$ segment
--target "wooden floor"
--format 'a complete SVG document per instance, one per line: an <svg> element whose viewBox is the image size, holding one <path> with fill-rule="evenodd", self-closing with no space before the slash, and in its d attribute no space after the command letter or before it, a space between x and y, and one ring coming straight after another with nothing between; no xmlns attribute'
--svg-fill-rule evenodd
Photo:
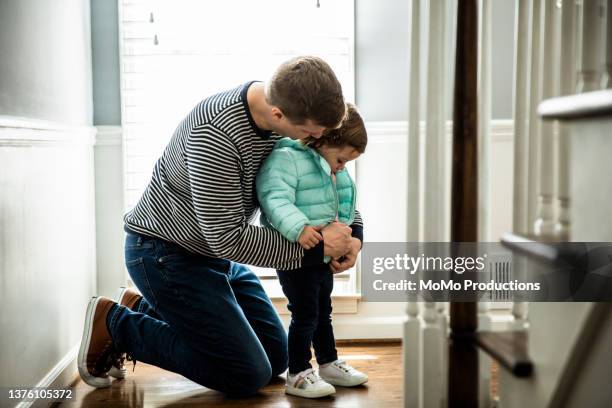
<svg viewBox="0 0 612 408"><path fill-rule="evenodd" d="M370 407L400 407L402 403L402 374L401 345L397 343L370 344L348 345L338 347L339 358L344 359L353 366L369 375L369 382L363 386L352 388L337 387L335 396L314 400L290 396L284 393L284 378L279 377L253 397L242 399L230 399L219 393L200 386L179 375L139 362L134 372L129 368L128 377L124 380L116 380L109 389L94 389L80 381L75 385L76 403L65 404L66 408L85 407L181 407L185 406L228 407Z"/></svg>

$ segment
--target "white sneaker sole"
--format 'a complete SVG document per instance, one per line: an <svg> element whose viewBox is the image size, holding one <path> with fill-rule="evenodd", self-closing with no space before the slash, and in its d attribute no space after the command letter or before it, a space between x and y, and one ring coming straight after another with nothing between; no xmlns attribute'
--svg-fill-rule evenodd
<svg viewBox="0 0 612 408"><path fill-rule="evenodd" d="M124 379L127 375L127 369L124 367L123 369L119 369L113 366L112 366L108 373L111 376L117 379Z"/></svg>
<svg viewBox="0 0 612 408"><path fill-rule="evenodd" d="M93 316L100 298L98 297L94 297L89 302L86 314L83 333L77 361L79 373L84 382L91 386L98 388L103 388L111 386L111 379L107 377L96 377L90 374L87 369L87 351L89 348L93 326Z"/></svg>
<svg viewBox="0 0 612 408"><path fill-rule="evenodd" d="M304 390L287 385L285 385L285 390L286 394L307 398L320 398L325 397L331 395L335 393L335 389L333 388L325 390L325 389L317 391L318 392Z"/></svg>
<svg viewBox="0 0 612 408"><path fill-rule="evenodd" d="M349 387L353 387L358 386L364 384L368 381L368 378L358 380L348 381L344 381L339 379L335 379L325 378L321 376L322 379L328 383L333 385L336 386Z"/></svg>

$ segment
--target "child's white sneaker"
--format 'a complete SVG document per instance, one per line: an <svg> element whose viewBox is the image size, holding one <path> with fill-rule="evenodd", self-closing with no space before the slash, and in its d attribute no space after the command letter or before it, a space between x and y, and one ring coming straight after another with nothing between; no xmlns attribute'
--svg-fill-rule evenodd
<svg viewBox="0 0 612 408"><path fill-rule="evenodd" d="M311 368L294 375L287 374L287 381L285 391L288 394L294 395L307 398L317 398L331 395L336 392L333 386L321 379L314 370Z"/></svg>
<svg viewBox="0 0 612 408"><path fill-rule="evenodd" d="M319 367L319 372L322 379L331 384L340 386L349 387L360 385L368 381L368 376L352 367L342 360L336 360L336 361L326 364Z"/></svg>

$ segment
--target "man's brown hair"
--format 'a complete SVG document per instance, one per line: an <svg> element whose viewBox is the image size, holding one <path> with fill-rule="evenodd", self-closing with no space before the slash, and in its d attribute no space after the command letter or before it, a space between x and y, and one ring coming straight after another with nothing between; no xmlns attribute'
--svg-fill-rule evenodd
<svg viewBox="0 0 612 408"><path fill-rule="evenodd" d="M328 128L336 128L345 115L345 105L341 85L330 66L320 58L311 56L300 56L285 62L276 70L268 84L266 92L266 102L280 109L287 118L294 124L303 124L310 119L316 124Z"/></svg>
<svg viewBox="0 0 612 408"><path fill-rule="evenodd" d="M367 132L363 120L355 106L350 103L346 104L347 111L346 115L339 128L331 129L325 132L323 136L319 138L309 137L301 140L303 144L315 149L324 145L337 147L350 146L356 149L360 154L364 153L367 143Z"/></svg>

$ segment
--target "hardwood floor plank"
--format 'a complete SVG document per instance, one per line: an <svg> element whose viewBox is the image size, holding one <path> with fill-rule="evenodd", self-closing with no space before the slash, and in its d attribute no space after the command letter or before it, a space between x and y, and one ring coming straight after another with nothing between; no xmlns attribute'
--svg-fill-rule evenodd
<svg viewBox="0 0 612 408"><path fill-rule="evenodd" d="M324 407L402 407L402 364L400 343L380 344L373 344L346 345L338 347L340 359L344 359L356 368L367 373L370 379L364 386L349 388L338 387L335 396L316 400L307 399L285 395L284 390L284 377L276 378L255 396L249 398L233 399L215 391L203 387L181 376L144 363L138 363L134 372L129 368L128 377L124 380L116 380L108 389L94 389L80 381L75 385L77 398L76 403L64 404L66 408L87 407L192 407L196 406L217 407L271 407L275 408Z"/></svg>

